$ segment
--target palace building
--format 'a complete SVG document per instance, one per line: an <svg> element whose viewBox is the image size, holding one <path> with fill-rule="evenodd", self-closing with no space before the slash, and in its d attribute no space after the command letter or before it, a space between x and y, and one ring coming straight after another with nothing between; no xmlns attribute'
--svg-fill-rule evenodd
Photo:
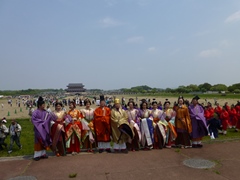
<svg viewBox="0 0 240 180"><path fill-rule="evenodd" d="M85 89L83 84L81 83L70 83L67 85L67 89L64 90L68 93L74 94L75 92L75 94L78 93L82 93L86 91L86 89Z"/></svg>

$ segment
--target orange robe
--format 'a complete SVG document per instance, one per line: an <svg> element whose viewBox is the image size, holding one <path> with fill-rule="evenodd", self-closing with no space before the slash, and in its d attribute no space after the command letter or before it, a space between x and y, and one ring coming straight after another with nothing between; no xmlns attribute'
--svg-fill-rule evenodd
<svg viewBox="0 0 240 180"><path fill-rule="evenodd" d="M111 112L109 108L107 107L101 108L103 107L98 107L94 112L94 119L93 124L94 122L94 128L97 142L109 142L111 141L110 137L111 133L111 129L110 120Z"/></svg>
<svg viewBox="0 0 240 180"><path fill-rule="evenodd" d="M188 131L186 132L190 133L192 132L192 128L191 121L188 109L189 108L184 105L181 108L179 107L176 108L176 113L175 124L175 128L176 126L178 132L178 130L183 131Z"/></svg>

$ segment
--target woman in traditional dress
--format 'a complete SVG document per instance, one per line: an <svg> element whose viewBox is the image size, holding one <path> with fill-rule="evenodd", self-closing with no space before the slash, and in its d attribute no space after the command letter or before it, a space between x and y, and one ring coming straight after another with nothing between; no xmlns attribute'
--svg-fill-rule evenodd
<svg viewBox="0 0 240 180"><path fill-rule="evenodd" d="M134 108L135 105L133 101L129 101L128 103L129 109L127 111L128 117L128 121L131 127L133 127L134 135L134 137L132 141L130 147L131 145L131 150L134 151L138 151L140 147L139 148L139 143L141 140L141 136L140 127L139 129L140 122L138 116L138 110Z"/></svg>
<svg viewBox="0 0 240 180"><path fill-rule="evenodd" d="M65 129L64 125L65 121L64 121L66 117L66 113L63 109L63 104L60 102L56 102L55 107L55 111L53 112L58 118L53 124L52 122L51 131L51 137L53 142L52 146L52 150L55 152L56 156L64 156L66 155L66 151L65 134Z"/></svg>
<svg viewBox="0 0 240 180"><path fill-rule="evenodd" d="M71 116L72 120L70 123L66 124L66 143L67 151L68 153L72 153L72 155L75 155L79 153L80 151L81 145L82 147L81 140L82 126L81 121L82 115L80 111L76 109L76 106L74 101L71 101L69 105L69 109L70 109L67 114Z"/></svg>
<svg viewBox="0 0 240 180"><path fill-rule="evenodd" d="M175 124L175 120L176 112L174 110L170 108L170 103L171 105L170 100L169 102L167 98L164 104L164 108L163 117L164 119L167 123L166 141L166 148L171 148L174 143L175 140L177 136L177 133L174 126Z"/></svg>
<svg viewBox="0 0 240 180"><path fill-rule="evenodd" d="M178 99L178 106L175 107L176 111L175 125L177 132L177 137L175 142L176 146L178 146L182 148L189 148L191 147L190 134L192 132L192 128L191 121L188 109L188 107L184 105L184 100L182 96L181 95Z"/></svg>
<svg viewBox="0 0 240 180"><path fill-rule="evenodd" d="M163 111L159 109L158 110L158 105L156 101L153 101L152 104L153 109L152 109L151 113L151 117L153 118L154 136L153 148L156 149L162 149L164 147L166 138L166 131L165 133L166 127L166 123L165 125L163 121L161 121L163 115Z"/></svg>
<svg viewBox="0 0 240 180"><path fill-rule="evenodd" d="M152 148L153 142L153 123L152 119L149 118L151 113L152 112L148 109L147 108L147 102L145 101L144 100L140 106L140 109L138 115L138 117L142 120L140 120L141 138L141 143L144 148L144 150L150 150Z"/></svg>
<svg viewBox="0 0 240 180"><path fill-rule="evenodd" d="M93 152L92 147L92 145L95 141L94 134L95 136L94 129L93 121L94 117L94 109L90 108L91 104L90 100L86 99L84 103L86 106L85 108L81 110L83 117L81 120L83 128L83 130L87 130L83 133L82 137L84 138L82 140L86 149L87 149L87 152Z"/></svg>

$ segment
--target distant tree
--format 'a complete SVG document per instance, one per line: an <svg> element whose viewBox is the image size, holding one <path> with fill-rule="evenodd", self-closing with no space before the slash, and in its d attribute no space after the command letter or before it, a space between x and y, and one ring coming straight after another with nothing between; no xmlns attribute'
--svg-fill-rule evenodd
<svg viewBox="0 0 240 180"><path fill-rule="evenodd" d="M204 89L207 91L209 91L211 89L212 85L208 83L203 83L205 84L201 84L198 86L199 90Z"/></svg>
<svg viewBox="0 0 240 180"><path fill-rule="evenodd" d="M233 92L235 91L233 90L240 89L240 83L236 83L238 84L234 84L228 87L228 91Z"/></svg>
<svg viewBox="0 0 240 180"><path fill-rule="evenodd" d="M199 87L197 85L191 84L186 87L186 88L190 90L191 91L196 91L194 92L199 91Z"/></svg>
<svg viewBox="0 0 240 180"><path fill-rule="evenodd" d="M217 92L223 91L227 91L228 88L227 87L225 84L215 84L217 85L213 85L210 90L213 91L219 91Z"/></svg>
<svg viewBox="0 0 240 180"><path fill-rule="evenodd" d="M240 89L236 89L232 92L239 94L240 93Z"/></svg>
<svg viewBox="0 0 240 180"><path fill-rule="evenodd" d="M167 88L166 87L165 92L168 93L172 92L172 89L171 88Z"/></svg>

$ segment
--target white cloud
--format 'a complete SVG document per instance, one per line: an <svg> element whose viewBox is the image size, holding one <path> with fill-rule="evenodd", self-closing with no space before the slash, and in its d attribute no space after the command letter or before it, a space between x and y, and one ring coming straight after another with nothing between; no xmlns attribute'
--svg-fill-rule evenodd
<svg viewBox="0 0 240 180"><path fill-rule="evenodd" d="M205 58L211 58L220 57L221 55L221 51L217 49L207 49L209 50L204 50L201 52L200 52L199 56Z"/></svg>
<svg viewBox="0 0 240 180"><path fill-rule="evenodd" d="M105 1L108 7L109 6L110 7L114 6L117 2L116 0L105 0Z"/></svg>
<svg viewBox="0 0 240 180"><path fill-rule="evenodd" d="M140 6L146 6L149 2L149 0L138 0L137 4Z"/></svg>
<svg viewBox="0 0 240 180"><path fill-rule="evenodd" d="M228 17L225 21L225 23L229 23L239 21L240 19L240 11L238 11L234 13Z"/></svg>
<svg viewBox="0 0 240 180"><path fill-rule="evenodd" d="M108 17L105 18L100 20L99 22L101 25L101 26L106 28L109 27L114 27L122 25L123 23L120 22L112 18Z"/></svg>
<svg viewBox="0 0 240 180"><path fill-rule="evenodd" d="M144 41L144 37L140 36L134 36L136 37L132 37L127 39L127 43L142 43Z"/></svg>
<svg viewBox="0 0 240 180"><path fill-rule="evenodd" d="M155 52L156 51L156 47L149 47L148 50L148 52Z"/></svg>
<svg viewBox="0 0 240 180"><path fill-rule="evenodd" d="M223 48L226 48L230 46L230 42L228 40L224 40L220 42L219 46Z"/></svg>

